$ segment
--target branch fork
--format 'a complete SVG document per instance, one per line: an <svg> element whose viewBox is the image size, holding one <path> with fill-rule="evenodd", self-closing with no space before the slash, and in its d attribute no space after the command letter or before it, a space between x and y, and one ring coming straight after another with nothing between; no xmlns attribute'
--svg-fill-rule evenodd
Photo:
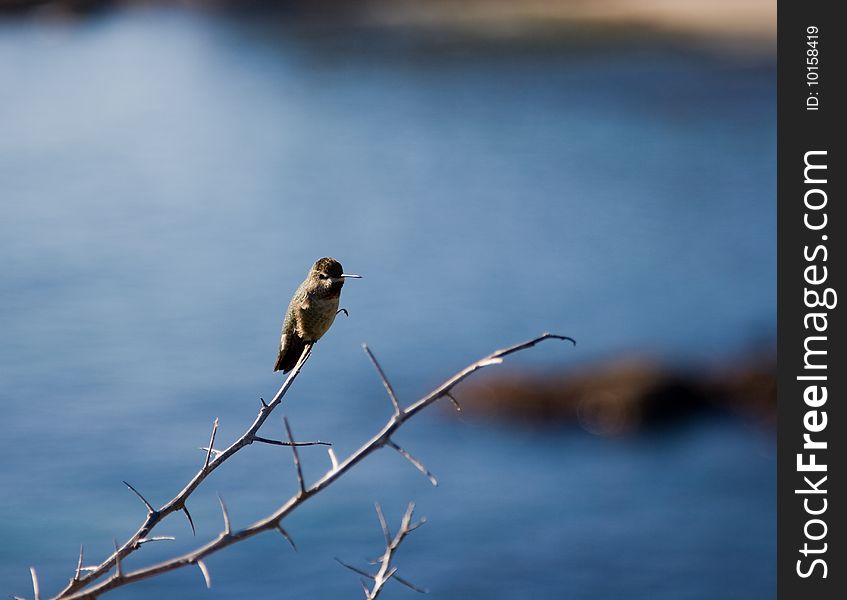
<svg viewBox="0 0 847 600"><path fill-rule="evenodd" d="M379 569L375 574L346 563L338 558L334 559L348 569L361 576L374 582L371 588L365 579L361 580L366 600L375 600L381 592L385 584L392 578L403 585L419 593L425 593L429 592L396 575L397 567L392 565L392 561L398 548L407 535L425 523L425 518L413 524L411 520L415 506L414 502L410 502L401 521L400 527L396 535L392 536L380 504L375 502L375 507L380 525L385 541L385 552L372 564L379 564Z"/></svg>

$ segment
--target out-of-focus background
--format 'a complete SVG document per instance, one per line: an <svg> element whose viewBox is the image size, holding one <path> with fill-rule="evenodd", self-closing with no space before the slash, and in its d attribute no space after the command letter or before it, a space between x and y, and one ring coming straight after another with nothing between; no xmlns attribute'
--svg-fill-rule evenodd
<svg viewBox="0 0 847 600"><path fill-rule="evenodd" d="M371 504L381 502L395 527L409 499L430 521L401 547L398 573L442 598L483 599L542 598L607 599L768 598L775 593L775 489L773 349L775 322L775 2L638 0L576 1L146 2L4 0L0 21L0 382L0 592L31 596L28 566L37 567L44 596L56 592L72 574L80 542L93 564L134 531L144 509L120 482L127 479L157 505L171 498L198 468L214 417L219 417L221 446L241 433L282 380L272 372L283 309L314 259L329 254L365 279L349 282L341 299L351 316L339 318L263 434L279 438L283 412L299 438L331 440L342 457L379 429L391 408L359 344L368 341L406 403L487 352L549 330L576 337L578 346L548 342L457 388L463 414L439 406L411 422L397 438L441 479L435 489L396 453L382 450L287 520L298 554L275 535L260 536L210 557L211 592L193 568L114 591L114 598L344 598L359 595L357 577L333 562L333 556L361 565L381 551L382 538ZM173 555L212 538L222 527L215 491L226 497L235 526L244 526L280 505L297 486L287 450L251 446L212 476L188 503L198 527L196 539L181 515L173 515L156 531L177 541L147 545L126 563L128 569ZM301 451L310 479L329 467L323 448ZM412 598L415 593L394 583L385 597Z"/></svg>

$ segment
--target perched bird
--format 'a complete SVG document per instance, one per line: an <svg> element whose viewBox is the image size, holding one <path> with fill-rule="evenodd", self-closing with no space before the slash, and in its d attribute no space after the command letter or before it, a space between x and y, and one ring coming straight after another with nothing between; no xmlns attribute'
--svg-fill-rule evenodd
<svg viewBox="0 0 847 600"><path fill-rule="evenodd" d="M325 257L315 262L305 279L296 290L290 302L283 323L279 351L274 371L289 372L297 363L307 343L313 343L319 340L331 326L338 312L340 294L346 278L361 278L357 275L345 274L340 263L333 258Z"/></svg>

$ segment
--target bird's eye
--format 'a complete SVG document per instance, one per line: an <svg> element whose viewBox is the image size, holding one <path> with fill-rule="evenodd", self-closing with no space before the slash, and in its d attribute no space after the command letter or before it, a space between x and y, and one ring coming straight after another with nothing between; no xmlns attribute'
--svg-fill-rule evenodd
<svg viewBox="0 0 847 600"><path fill-rule="evenodd" d="M328 276L326 274L322 273L319 275L320 279L328 279Z"/></svg>

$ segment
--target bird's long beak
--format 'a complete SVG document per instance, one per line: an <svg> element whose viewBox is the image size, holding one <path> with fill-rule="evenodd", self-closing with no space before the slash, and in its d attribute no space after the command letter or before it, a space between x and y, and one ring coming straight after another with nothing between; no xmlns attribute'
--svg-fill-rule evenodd
<svg viewBox="0 0 847 600"><path fill-rule="evenodd" d="M342 273L341 277L344 278L362 278L362 276L354 274L346 274Z"/></svg>

